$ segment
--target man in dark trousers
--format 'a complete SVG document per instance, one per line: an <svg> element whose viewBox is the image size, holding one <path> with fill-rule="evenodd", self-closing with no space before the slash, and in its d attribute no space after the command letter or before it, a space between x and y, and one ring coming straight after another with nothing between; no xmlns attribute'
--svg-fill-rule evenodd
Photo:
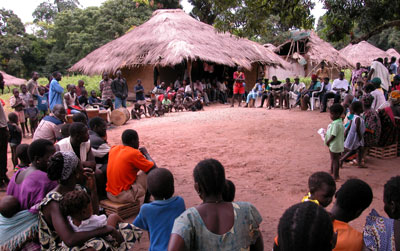
<svg viewBox="0 0 400 251"><path fill-rule="evenodd" d="M117 109L121 107L122 106L126 108L126 100L128 96L128 89L126 80L122 77L122 74L120 70L119 69L116 73L116 78L112 81L111 85L113 93L115 97L115 109Z"/></svg>

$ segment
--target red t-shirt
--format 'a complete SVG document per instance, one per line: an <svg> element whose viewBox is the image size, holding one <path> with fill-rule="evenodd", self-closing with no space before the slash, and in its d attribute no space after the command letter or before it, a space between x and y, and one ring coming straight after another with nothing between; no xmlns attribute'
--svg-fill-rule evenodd
<svg viewBox="0 0 400 251"><path fill-rule="evenodd" d="M234 71L233 79L234 77L235 82L235 84L237 83L242 84L244 82L245 78L245 76L243 72L240 72L236 71L235 73ZM243 80L244 81L236 80L235 79L239 78L240 76Z"/></svg>
<svg viewBox="0 0 400 251"><path fill-rule="evenodd" d="M136 180L137 174L141 169L144 172L148 172L155 164L151 161L147 160L141 152L137 149L127 146L121 145L117 145L112 147L109 152L109 159L107 169L107 178L106 191L116 196L123 191L129 190Z"/></svg>

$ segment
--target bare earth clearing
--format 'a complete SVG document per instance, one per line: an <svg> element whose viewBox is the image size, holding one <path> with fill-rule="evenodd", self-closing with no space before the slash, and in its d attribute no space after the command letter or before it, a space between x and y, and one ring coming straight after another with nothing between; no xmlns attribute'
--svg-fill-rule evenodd
<svg viewBox="0 0 400 251"><path fill-rule="evenodd" d="M146 147L158 166L170 169L175 177L175 194L183 197L188 208L201 203L193 187L192 171L197 162L205 158L216 158L224 165L227 177L236 184L236 201L248 201L254 204L260 212L263 218L261 226L266 250L271 249L279 219L286 208L300 201L307 192L307 182L309 175L316 171L330 171L329 154L316 130L326 127L331 122L328 113L294 110L269 110L257 108L232 108L222 105L215 105L200 112L188 112L170 113L163 117L130 121L125 125L108 131L108 140L111 145L120 144L120 136L125 129L131 128L138 131L141 145ZM338 188L349 178L357 177L367 182L373 188L374 198L372 205L355 221L350 224L361 231L367 214L375 207L379 213L384 214L382 200L384 183L391 177L399 174L400 163L398 158L390 160L382 160L367 158L368 169L359 169L355 167L346 167L340 170L341 181L336 184ZM149 244L146 233L137 250L146 250ZM11 169L11 161L9 157L9 169Z"/></svg>

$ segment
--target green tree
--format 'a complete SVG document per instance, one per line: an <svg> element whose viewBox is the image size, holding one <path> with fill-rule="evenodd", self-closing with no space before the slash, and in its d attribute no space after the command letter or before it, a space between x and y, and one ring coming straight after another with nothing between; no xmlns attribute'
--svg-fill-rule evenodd
<svg viewBox="0 0 400 251"><path fill-rule="evenodd" d="M332 41L339 41L349 36L353 43L368 39L375 35L381 34L385 30L392 27L400 27L400 1L382 0L324 0L324 7L327 11L325 21L326 25L326 29L325 33L327 38ZM356 29L359 29L359 35L355 37Z"/></svg>

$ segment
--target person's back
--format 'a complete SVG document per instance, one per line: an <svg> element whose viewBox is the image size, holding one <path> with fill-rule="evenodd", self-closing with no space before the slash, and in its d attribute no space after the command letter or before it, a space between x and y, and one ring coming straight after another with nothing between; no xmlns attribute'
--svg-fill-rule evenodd
<svg viewBox="0 0 400 251"><path fill-rule="evenodd" d="M378 61L373 61L371 65L371 69L374 69L373 74L372 72L371 79L372 79L377 77L381 79L382 83L382 88L388 91L388 89L390 85L390 77L388 69L380 62Z"/></svg>

